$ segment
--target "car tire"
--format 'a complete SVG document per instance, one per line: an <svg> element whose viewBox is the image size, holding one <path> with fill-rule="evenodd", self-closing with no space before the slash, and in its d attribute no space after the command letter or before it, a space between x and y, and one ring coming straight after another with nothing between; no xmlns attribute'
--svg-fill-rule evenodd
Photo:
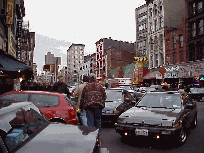
<svg viewBox="0 0 204 153"><path fill-rule="evenodd" d="M193 120L192 125L193 128L196 128L197 124L197 113Z"/></svg>
<svg viewBox="0 0 204 153"><path fill-rule="evenodd" d="M178 142L181 144L185 143L185 142L187 138L187 133L185 129L183 127L179 133Z"/></svg>

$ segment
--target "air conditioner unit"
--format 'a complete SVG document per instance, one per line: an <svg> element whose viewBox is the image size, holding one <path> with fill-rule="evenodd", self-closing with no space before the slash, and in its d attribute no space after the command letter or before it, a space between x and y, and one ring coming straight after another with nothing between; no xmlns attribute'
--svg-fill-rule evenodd
<svg viewBox="0 0 204 153"><path fill-rule="evenodd" d="M0 15L6 15L6 9L2 8L1 10L0 8Z"/></svg>

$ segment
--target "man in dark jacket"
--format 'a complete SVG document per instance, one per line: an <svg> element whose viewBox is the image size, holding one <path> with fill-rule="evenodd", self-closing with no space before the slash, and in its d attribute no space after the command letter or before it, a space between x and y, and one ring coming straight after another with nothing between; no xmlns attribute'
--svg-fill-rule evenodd
<svg viewBox="0 0 204 153"><path fill-rule="evenodd" d="M101 120L102 110L105 106L106 95L105 91L103 87L100 83L97 82L95 74L90 74L89 79L89 83L83 88L80 103L80 109L83 110L83 109L87 111L86 112L87 122L88 126L93 127L99 128L100 134L101 132Z"/></svg>
<svg viewBox="0 0 204 153"><path fill-rule="evenodd" d="M52 87L51 91L60 92L58 93L63 93L67 94L68 97L72 96L71 95L71 93L70 93L66 83L63 82L63 76L59 76L58 79L59 81L54 83L54 85Z"/></svg>

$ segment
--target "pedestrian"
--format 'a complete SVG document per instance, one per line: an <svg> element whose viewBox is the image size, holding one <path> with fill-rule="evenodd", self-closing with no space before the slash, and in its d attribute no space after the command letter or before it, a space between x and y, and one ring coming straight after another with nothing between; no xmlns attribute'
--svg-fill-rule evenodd
<svg viewBox="0 0 204 153"><path fill-rule="evenodd" d="M87 85L89 81L89 77L88 76L84 76L83 79L83 81L81 85L77 86L75 90L74 91L74 98L75 96L78 100L77 105L77 110L79 107L80 105L81 96L83 88ZM86 111L82 109L81 111L79 108L80 111L80 119L82 120L80 120L82 124L82 125L87 126L87 124Z"/></svg>
<svg viewBox="0 0 204 153"><path fill-rule="evenodd" d="M47 81L45 81L43 87L43 91L50 91L51 89L50 83Z"/></svg>
<svg viewBox="0 0 204 153"><path fill-rule="evenodd" d="M66 83L63 82L63 76L58 76L58 82L55 82L52 87L51 90L51 91L60 92L58 93L63 93L67 94L67 95L70 99L71 93L70 94L69 90Z"/></svg>
<svg viewBox="0 0 204 153"><path fill-rule="evenodd" d="M89 81L87 85L83 88L80 103L80 109L82 110L86 110L87 124L89 125L87 126L99 128L100 135L101 133L101 120L102 110L105 106L105 101L107 97L105 91L103 87L100 83L97 82L95 74L91 73L89 77Z"/></svg>
<svg viewBox="0 0 204 153"><path fill-rule="evenodd" d="M21 86L20 85L20 90L28 90L29 88L28 84L25 79L23 79L20 84Z"/></svg>

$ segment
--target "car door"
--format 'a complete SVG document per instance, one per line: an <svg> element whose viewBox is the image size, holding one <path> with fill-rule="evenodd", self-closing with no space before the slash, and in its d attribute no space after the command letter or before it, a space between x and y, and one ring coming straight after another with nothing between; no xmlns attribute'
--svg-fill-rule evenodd
<svg viewBox="0 0 204 153"><path fill-rule="evenodd" d="M196 107L196 103L195 103L189 98L185 98L185 102L186 101L184 105L185 113L184 118L185 116L185 123L186 127L189 127L190 126L192 121L193 121L195 114ZM192 107L187 106L187 104L192 104Z"/></svg>

